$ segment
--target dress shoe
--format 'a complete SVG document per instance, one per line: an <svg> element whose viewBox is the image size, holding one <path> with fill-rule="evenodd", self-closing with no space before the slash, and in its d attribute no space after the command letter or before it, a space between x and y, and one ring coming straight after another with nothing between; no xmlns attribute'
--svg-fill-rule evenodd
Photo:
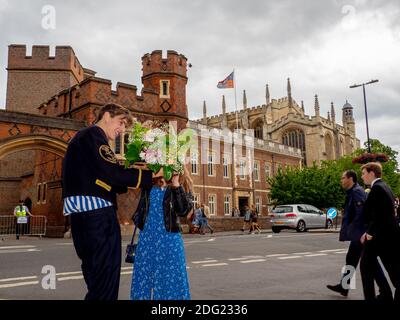
<svg viewBox="0 0 400 320"><path fill-rule="evenodd" d="M348 291L349 291L348 289L344 289L341 284L337 284L339 285L327 285L327 288L333 291L341 294L342 296L347 297L348 295Z"/></svg>

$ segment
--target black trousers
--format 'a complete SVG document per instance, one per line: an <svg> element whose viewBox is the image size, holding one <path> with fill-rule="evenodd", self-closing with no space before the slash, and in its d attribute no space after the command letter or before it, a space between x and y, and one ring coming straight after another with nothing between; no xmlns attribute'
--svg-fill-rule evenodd
<svg viewBox="0 0 400 320"><path fill-rule="evenodd" d="M394 300L400 304L400 254L397 250L397 248L392 241L378 242L375 239L365 242L364 250L361 259L360 266L363 285L364 296L367 301L375 300L375 296L374 279L373 275L376 270L376 266L375 262L379 256L386 270L395 289Z"/></svg>
<svg viewBox="0 0 400 320"><path fill-rule="evenodd" d="M391 300L392 296L390 286L378 261L377 258L369 262L374 266L373 271L372 277L372 281L376 281L378 285L380 293L383 299ZM346 257L346 265L351 266L356 269L361 259L364 247L360 241L351 241L349 247ZM342 279L350 273L350 271L348 271L342 275Z"/></svg>
<svg viewBox="0 0 400 320"><path fill-rule="evenodd" d="M16 238L19 239L19 236L22 235L26 235L30 233L30 217L28 216L26 216L27 220L27 223L23 224L21 224L17 223L17 217L16 220Z"/></svg>
<svg viewBox="0 0 400 320"><path fill-rule="evenodd" d="M87 286L88 292L85 297L85 300L117 300L118 298L121 267L121 241L120 226L118 220L116 211L114 207L109 207L85 212L71 214L71 230L73 241L77 255L82 261L82 272Z"/></svg>

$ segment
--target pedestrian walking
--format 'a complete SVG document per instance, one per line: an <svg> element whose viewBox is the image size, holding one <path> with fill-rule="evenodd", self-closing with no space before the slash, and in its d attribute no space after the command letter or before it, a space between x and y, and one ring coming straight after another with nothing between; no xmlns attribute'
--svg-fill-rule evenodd
<svg viewBox="0 0 400 320"><path fill-rule="evenodd" d="M251 212L249 207L247 206L245 206L244 209L244 222L241 230L243 233L246 229L250 229L251 225L250 220L251 222Z"/></svg>
<svg viewBox="0 0 400 320"><path fill-rule="evenodd" d="M261 233L261 229L258 224L258 213L254 206L255 205L251 206L251 210L250 223L251 226L250 227L249 233L253 234L255 231L256 230L260 233Z"/></svg>
<svg viewBox="0 0 400 320"><path fill-rule="evenodd" d="M346 170L341 177L341 185L346 192L345 205L344 203L342 224L340 232L339 241L351 241L346 256L346 265L339 284L335 285L327 285L327 288L344 296L348 296L350 285L350 280L354 275L354 273L359 263L364 245L360 241L361 236L366 231L366 227L364 223L363 208L367 195L357 181L357 173L353 170ZM373 262L375 266L375 278L380 290L380 298L383 300L390 300L391 296L390 286L385 277L382 269L377 259ZM344 283L347 278L348 282Z"/></svg>
<svg viewBox="0 0 400 320"><path fill-rule="evenodd" d="M371 190L364 205L364 209L365 221L368 227L366 231L361 237L361 242L365 244L360 264L364 295L365 299L369 301L376 300L374 284L374 270L377 265L373 262L379 257L389 276L392 284L395 288L394 299L397 303L400 303L400 253L397 246L400 242L400 231L395 215L394 195L388 185L381 179L382 175L382 167L380 163L375 163L371 162L361 166L362 178L365 184L370 186Z"/></svg>
<svg viewBox="0 0 400 320"><path fill-rule="evenodd" d="M201 212L200 225L200 230L201 234L205 235L205 228L207 228L209 229L211 234L213 234L214 230L213 229L209 224L209 212L208 207L207 207L203 204L202 203L200 208Z"/></svg>

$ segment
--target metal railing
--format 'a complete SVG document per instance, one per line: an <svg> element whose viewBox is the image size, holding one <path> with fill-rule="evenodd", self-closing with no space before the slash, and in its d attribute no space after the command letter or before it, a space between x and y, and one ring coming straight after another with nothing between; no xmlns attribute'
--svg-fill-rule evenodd
<svg viewBox="0 0 400 320"><path fill-rule="evenodd" d="M32 215L34 216L28 216L21 219L21 217L9 216L0 215L0 236L9 236L14 235L17 237L25 235L42 237L46 234L47 220L46 216Z"/></svg>

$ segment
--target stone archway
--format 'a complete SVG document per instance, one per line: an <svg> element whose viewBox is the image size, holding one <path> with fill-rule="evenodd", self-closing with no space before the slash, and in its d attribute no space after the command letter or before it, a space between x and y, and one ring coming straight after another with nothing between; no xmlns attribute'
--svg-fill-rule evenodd
<svg viewBox="0 0 400 320"><path fill-rule="evenodd" d="M40 150L49 152L57 155L58 156L63 157L67 149L68 144L64 141L60 139L45 135L35 134L29 135L19 135L15 137L10 137L0 141L0 159L11 153L22 151L31 150Z"/></svg>

